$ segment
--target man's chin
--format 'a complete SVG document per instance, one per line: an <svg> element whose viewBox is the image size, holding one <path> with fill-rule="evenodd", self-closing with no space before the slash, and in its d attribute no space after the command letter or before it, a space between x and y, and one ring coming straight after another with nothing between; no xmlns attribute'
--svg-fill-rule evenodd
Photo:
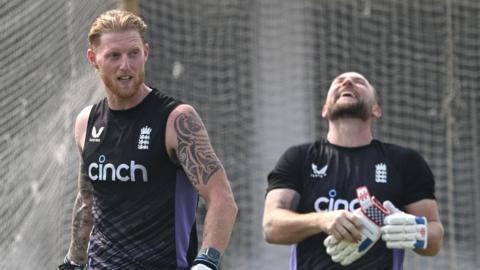
<svg viewBox="0 0 480 270"><path fill-rule="evenodd" d="M368 111L364 110L338 110L336 111L331 111L327 116L328 119L332 121L336 120L347 119L356 119L364 121L368 121L370 114Z"/></svg>
<svg viewBox="0 0 480 270"><path fill-rule="evenodd" d="M129 98L133 96L137 93L140 88L140 84L136 84L130 83L132 84L124 85L114 84L106 85L107 87L110 91L112 93L120 98L125 99Z"/></svg>
<svg viewBox="0 0 480 270"><path fill-rule="evenodd" d="M367 118L355 116L341 115L340 116L334 115L335 116L330 116L327 118L331 121L346 120L359 120L365 122L368 120L368 116Z"/></svg>

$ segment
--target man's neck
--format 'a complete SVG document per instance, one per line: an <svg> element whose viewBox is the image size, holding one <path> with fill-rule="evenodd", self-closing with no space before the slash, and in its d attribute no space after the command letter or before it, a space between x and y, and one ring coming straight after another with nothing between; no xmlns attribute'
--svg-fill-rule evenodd
<svg viewBox="0 0 480 270"><path fill-rule="evenodd" d="M113 95L111 92L107 90L107 101L110 109L117 110L124 110L132 108L139 104L151 91L151 90L147 85L143 84L139 87L139 88L135 93L135 94L127 98L122 98L118 96Z"/></svg>
<svg viewBox="0 0 480 270"><path fill-rule="evenodd" d="M373 137L371 129L371 120L363 121L359 119L341 119L333 121L329 121L329 129L327 135L327 140L331 143L339 146L348 147L357 147L367 145L372 141Z"/></svg>

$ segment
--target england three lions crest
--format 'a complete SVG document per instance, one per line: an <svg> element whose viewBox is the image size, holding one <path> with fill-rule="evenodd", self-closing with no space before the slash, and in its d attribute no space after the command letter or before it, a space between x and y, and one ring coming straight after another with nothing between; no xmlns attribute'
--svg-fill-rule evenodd
<svg viewBox="0 0 480 270"><path fill-rule="evenodd" d="M150 135L152 130L150 127L146 126L141 128L138 143L138 149L141 150L147 150L149 149Z"/></svg>

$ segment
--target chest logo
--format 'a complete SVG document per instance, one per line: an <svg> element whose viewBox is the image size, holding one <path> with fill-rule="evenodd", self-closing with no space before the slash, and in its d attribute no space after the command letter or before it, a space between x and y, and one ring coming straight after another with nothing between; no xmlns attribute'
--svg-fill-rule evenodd
<svg viewBox="0 0 480 270"><path fill-rule="evenodd" d="M313 163L311 165L312 172L310 176L314 178L322 178L326 176L327 174L326 172L328 168L328 165L326 165L320 169L318 169L317 165Z"/></svg>
<svg viewBox="0 0 480 270"><path fill-rule="evenodd" d="M385 163L380 163L375 165L375 182L380 183L387 183L387 168Z"/></svg>
<svg viewBox="0 0 480 270"><path fill-rule="evenodd" d="M145 182L148 182L148 175L147 168L141 164L137 164L135 160L130 160L130 163L124 163L116 165L115 164L106 162L107 159L105 155L100 155L98 161L90 163L88 167L88 174L89 178L93 181L114 181L118 180L122 182L135 182L138 180Z"/></svg>
<svg viewBox="0 0 480 270"><path fill-rule="evenodd" d="M346 210L352 212L359 207L359 200L356 198L350 201L346 199L340 198L337 196L337 192L334 188L328 191L328 197L324 196L317 198L314 203L314 209L318 212L325 211Z"/></svg>
<svg viewBox="0 0 480 270"><path fill-rule="evenodd" d="M149 148L150 134L152 130L150 127L146 126L142 128L141 127L138 143L138 149L141 150L148 150Z"/></svg>
<svg viewBox="0 0 480 270"><path fill-rule="evenodd" d="M91 133L91 137L89 139L90 142L100 142L100 138L99 138L102 133L104 129L104 127L100 127L98 131L97 130L95 126L92 129Z"/></svg>

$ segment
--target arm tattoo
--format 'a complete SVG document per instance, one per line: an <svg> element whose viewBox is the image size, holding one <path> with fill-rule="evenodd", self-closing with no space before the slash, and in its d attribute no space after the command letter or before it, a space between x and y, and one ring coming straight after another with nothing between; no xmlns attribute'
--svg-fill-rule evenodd
<svg viewBox="0 0 480 270"><path fill-rule="evenodd" d="M93 198L93 188L90 182L87 179L84 172L80 174L79 185L79 191L74 204L72 223L72 236L69 253L72 259L77 262L85 262L87 259L87 250L90 232L92 228L93 224L92 204Z"/></svg>
<svg viewBox="0 0 480 270"><path fill-rule="evenodd" d="M176 117L174 127L177 134L177 156L186 173L192 184L196 186L201 183L207 184L211 176L216 172L221 169L221 165L212 148L207 134L202 122L195 113L182 113Z"/></svg>

